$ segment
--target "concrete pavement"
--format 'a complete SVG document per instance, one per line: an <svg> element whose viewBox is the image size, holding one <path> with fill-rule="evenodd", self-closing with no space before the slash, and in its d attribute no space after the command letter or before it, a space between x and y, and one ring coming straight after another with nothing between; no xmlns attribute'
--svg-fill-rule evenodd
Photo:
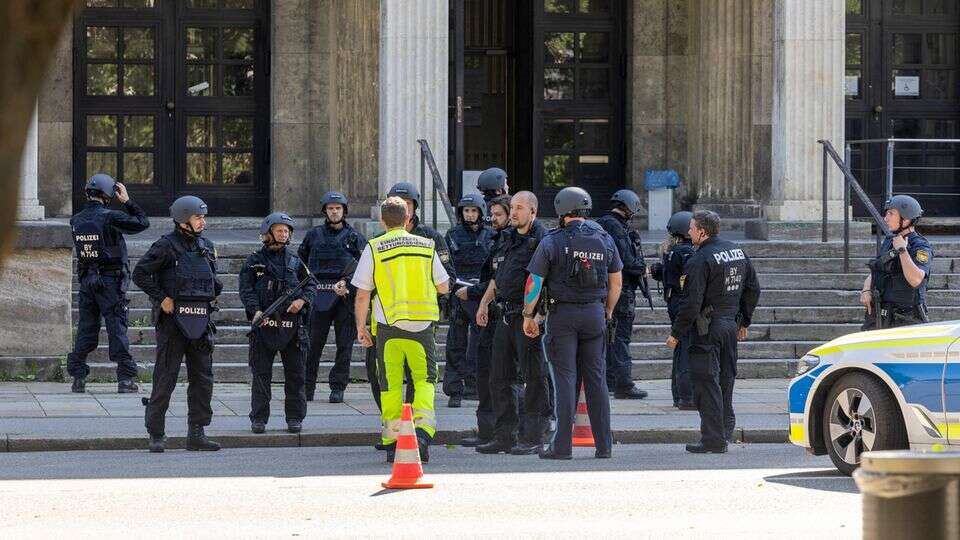
<svg viewBox="0 0 960 540"><path fill-rule="evenodd" d="M3 382L0 386L0 451L103 450L140 449L146 446L141 398L149 396L150 384L143 384L139 394L117 394L115 384L88 384L86 394L72 394L68 383L25 383ZM326 401L329 392L325 385L317 388L318 401L310 402L303 432L299 435L286 433L283 411L283 387L274 385L268 433L260 435L250 434L248 421L250 386L245 384L215 384L213 404L214 418L208 431L227 447L369 445L378 439L380 427L378 411L367 384L350 384L343 404L331 404ZM639 382L651 395L642 401L611 400L615 440L622 443L691 442L698 439L699 417L696 412L684 412L673 409L668 380ZM737 381L734 402L738 418L738 439L747 442L785 442L787 438L786 379L748 379ZM455 443L475 429L475 402L466 401L461 409L446 408L447 397L438 392L436 400L438 416L438 443ZM179 384L167 416L167 431L172 448L182 445L186 429L186 384Z"/></svg>

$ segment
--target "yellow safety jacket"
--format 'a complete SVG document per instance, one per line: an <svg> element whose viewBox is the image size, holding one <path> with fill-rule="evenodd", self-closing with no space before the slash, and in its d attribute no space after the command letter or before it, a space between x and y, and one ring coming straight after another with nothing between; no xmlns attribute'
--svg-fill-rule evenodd
<svg viewBox="0 0 960 540"><path fill-rule="evenodd" d="M387 324L393 325L397 320L420 321L438 321L440 313L437 301L437 290L433 280L433 261L435 254L435 248L433 240L410 234L404 228L397 228L369 241L374 261L374 279L377 295L381 303Z"/></svg>

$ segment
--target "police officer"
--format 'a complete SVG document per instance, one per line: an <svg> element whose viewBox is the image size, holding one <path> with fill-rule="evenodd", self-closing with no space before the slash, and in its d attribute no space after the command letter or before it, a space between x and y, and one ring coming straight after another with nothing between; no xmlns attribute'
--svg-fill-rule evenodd
<svg viewBox="0 0 960 540"><path fill-rule="evenodd" d="M632 377L632 361L629 352L636 307L636 289L640 287L645 297L649 297L649 290L645 283L647 270L642 253L641 240L638 232L629 230L628 222L642 207L640 197L632 191L624 189L614 193L611 199L612 209L596 221L610 236L614 242L623 265L623 284L618 302L614 310L614 318L616 322L616 332L613 342L606 350L607 376L608 385L613 387L615 399L644 399L648 393L635 386Z"/></svg>
<svg viewBox="0 0 960 540"><path fill-rule="evenodd" d="M490 442L493 437L495 418L490 387L490 370L494 335L497 324L489 324L479 328L479 335L477 341L477 397L478 403L476 412L477 420L477 435L463 439L461 445L468 447L474 447ZM478 283L458 290L456 294L461 300L465 297L469 300L479 303L503 258L501 246L503 237L501 233L510 225L510 197L505 195L493 198L487 206L488 220L494 232L491 241L490 251L481 269ZM488 320L499 321L500 313L495 302L488 306Z"/></svg>
<svg viewBox="0 0 960 540"><path fill-rule="evenodd" d="M667 303L668 314L671 324L675 321L681 300L681 290L680 281L684 266L695 250L689 237L689 225L693 214L688 211L681 211L672 215L667 224L667 230L670 236L660 247L661 261L651 266L650 273L653 278L663 283L663 296ZM678 345L673 349L671 377L671 390L674 406L682 410L696 410L693 400L689 369L689 351L690 341L689 336L680 336Z"/></svg>
<svg viewBox="0 0 960 540"><path fill-rule="evenodd" d="M467 287L463 287L451 298L448 333L446 343L446 362L443 381L443 390L450 397L448 407L459 408L463 398L477 399L477 389L476 370L479 327L476 326L476 312L479 299L469 299ZM486 212L486 205L479 194L468 194L461 198L456 208L458 223L446 233L445 238L451 253L452 263L462 281L478 282L482 266L490 251L494 229L482 223Z"/></svg>
<svg viewBox="0 0 960 540"><path fill-rule="evenodd" d="M143 210L130 199L124 186L105 174L95 174L85 184L86 206L70 220L76 251L79 283L78 304L79 317L74 350L67 356L67 371L73 378L72 391L78 393L85 392L85 380L90 371L86 361L86 356L97 348L101 315L104 320L109 342L109 359L117 364L118 393L136 393L139 386L134 382L137 372L136 364L130 356L127 332L127 291L129 275L127 249L123 234L135 234L149 228L149 221ZM123 205L124 211L108 210L108 206L115 196Z"/></svg>
<svg viewBox="0 0 960 540"><path fill-rule="evenodd" d="M737 339L745 339L761 291L753 266L741 248L729 241L719 238L720 217L712 211L697 211L690 220L689 235L697 250L688 260L680 280L682 298L666 345L672 349L676 348L680 339L691 335L689 359L694 401L701 416L701 442L686 445L686 451L693 453L726 453L728 442L732 442L735 422L732 400L737 367Z"/></svg>
<svg viewBox="0 0 960 540"><path fill-rule="evenodd" d="M528 267L530 273L524 301L523 329L526 336L538 336L540 332L537 316L537 308L545 287L549 297L543 345L554 371L556 391L557 431L549 446L539 452L542 459L572 459L572 430L577 398L577 379L582 378L598 458L611 458L612 440L604 348L612 325L615 307L620 298L623 265L614 242L598 223L585 220L592 208L591 196L581 188L569 187L561 190L555 197L555 209L560 221L560 227L550 232L541 243Z"/></svg>
<svg viewBox="0 0 960 540"><path fill-rule="evenodd" d="M271 387L274 358L279 351L283 365L285 398L284 405L288 432L300 433L306 412L306 399L304 385L305 361L308 345L304 306L312 302L316 289L312 286L305 287L288 299L276 314L262 317L264 311L276 301L297 289L298 284L309 276L307 268L299 257L287 249L295 227L295 221L285 213L277 212L266 216L261 225L260 234L263 247L248 257L239 274L239 294L249 321L260 321L249 335L249 359L252 375L250 420L252 433L264 433L270 412Z"/></svg>
<svg viewBox="0 0 960 540"><path fill-rule="evenodd" d="M165 414L177 382L181 362L185 356L188 373L187 403L188 407L188 423L187 450L216 451L221 446L205 436L204 427L210 424L212 416L211 402L213 386L212 360L215 328L210 317L215 299L222 292L222 284L217 277L216 252L213 242L201 236L206 224L207 205L196 196L183 196L174 201L170 209L176 230L155 241L133 270L133 281L153 300L156 325L157 343L156 361L153 373L153 388L149 400L145 400L145 425L150 436L149 446L150 452L163 452L165 444Z"/></svg>
<svg viewBox="0 0 960 540"><path fill-rule="evenodd" d="M508 175L502 168L492 167L485 170L478 176L477 185L477 189L483 196L485 203L488 203L495 198L509 194Z"/></svg>
<svg viewBox="0 0 960 540"><path fill-rule="evenodd" d="M350 365L355 334L352 301L348 284L366 241L365 237L345 220L348 213L348 200L341 192L332 191L325 194L321 200L321 211L325 217L325 223L312 228L306 235L298 250L299 260L306 261L310 270L318 280L317 293L310 312L310 344L306 367L306 399L310 402L314 399L320 360L331 324L335 327L336 353L334 364L329 373L330 403L341 403L350 375Z"/></svg>
<svg viewBox="0 0 960 540"><path fill-rule="evenodd" d="M860 299L866 310L863 330L894 327L927 322L926 290L932 266L933 251L927 240L913 228L924 213L918 201L909 195L895 195L884 204L884 220L893 236L884 240L881 245L880 256L870 261L871 274L865 279ZM879 301L880 314L877 318L875 301Z"/></svg>
<svg viewBox="0 0 960 540"><path fill-rule="evenodd" d="M515 455L535 454L539 451L544 436L550 429L552 408L548 386L550 384L539 336L525 336L523 330L523 315L524 287L528 276L527 265L547 231L536 219L538 204L535 194L522 190L511 198L511 228L501 232L502 240L495 258L499 260L495 274L481 300L477 313L477 321L480 326L495 324L492 361L490 371L490 388L495 416L493 440L475 447L476 451L484 454L509 453ZM489 319L489 305L495 298L499 306L501 314L494 322ZM522 414L518 415L519 389L518 370L524 383L523 392Z"/></svg>

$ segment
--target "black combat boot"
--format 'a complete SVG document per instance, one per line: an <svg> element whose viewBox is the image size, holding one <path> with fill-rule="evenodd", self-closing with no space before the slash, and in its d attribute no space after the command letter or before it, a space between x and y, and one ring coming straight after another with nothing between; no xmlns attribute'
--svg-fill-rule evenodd
<svg viewBox="0 0 960 540"><path fill-rule="evenodd" d="M260 434L265 433L266 429L266 422L259 420L251 420L251 432L255 434Z"/></svg>
<svg viewBox="0 0 960 540"><path fill-rule="evenodd" d="M329 403L342 403L344 399L344 390L340 389L332 389L329 398Z"/></svg>
<svg viewBox="0 0 960 540"><path fill-rule="evenodd" d="M640 389L635 386L631 386L631 387L623 389L619 389L615 390L614 395L615 399L637 399L637 400L646 398L649 394L645 391Z"/></svg>
<svg viewBox="0 0 960 540"><path fill-rule="evenodd" d="M484 454L495 454L502 453L509 454L514 445L514 441L508 441L496 439L490 440L490 442L476 446L474 451Z"/></svg>
<svg viewBox="0 0 960 540"><path fill-rule="evenodd" d="M70 390L74 393L85 393L85 377L74 377L72 385Z"/></svg>
<svg viewBox="0 0 960 540"><path fill-rule="evenodd" d="M288 425L287 431L290 433L300 433L302 430L302 421L300 420L292 419L287 421L287 427Z"/></svg>
<svg viewBox="0 0 960 540"><path fill-rule="evenodd" d="M210 440L204 433L204 427L199 425L189 425L188 434L186 444L186 449L190 451L217 451L221 448L220 444Z"/></svg>
<svg viewBox="0 0 960 540"><path fill-rule="evenodd" d="M138 393L139 389L138 385L131 379L122 379L118 381L118 393Z"/></svg>
<svg viewBox="0 0 960 540"><path fill-rule="evenodd" d="M163 434L150 434L149 439L149 453L163 453L165 450L165 445L166 439Z"/></svg>

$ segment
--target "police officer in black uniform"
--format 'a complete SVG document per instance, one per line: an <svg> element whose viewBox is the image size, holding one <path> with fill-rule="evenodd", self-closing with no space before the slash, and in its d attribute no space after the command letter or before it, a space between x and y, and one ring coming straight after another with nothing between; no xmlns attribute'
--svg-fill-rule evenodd
<svg viewBox="0 0 960 540"><path fill-rule="evenodd" d="M486 454L507 453L518 455L536 454L539 450L544 436L549 430L553 411L548 387L550 383L539 336L529 337L523 333L523 296L528 274L527 265L547 231L536 219L538 205L535 194L522 190L511 198L511 228L502 231L499 251L493 256L500 261L478 308L477 319L479 325L496 324L490 373L490 389L496 421L492 440L475 448L478 452ZM501 312L496 321L490 321L488 307L495 297ZM518 414L519 397L518 370L523 380L522 414Z"/></svg>
<svg viewBox="0 0 960 540"><path fill-rule="evenodd" d="M153 300L156 325L157 345L156 361L153 373L153 388L150 398L146 400L145 425L150 436L150 452L163 452L165 444L165 416L172 393L176 387L181 361L186 357L188 376L187 400L188 408L188 423L187 450L216 451L221 446L205 436L204 427L210 424L212 416L211 402L213 386L212 360L215 328L211 319L215 300L222 290L222 284L217 277L216 252L213 242L201 236L204 229L207 205L195 195L177 198L169 209L176 229L154 242L133 270L133 281Z"/></svg>
<svg viewBox="0 0 960 540"><path fill-rule="evenodd" d="M477 435L464 438L460 444L467 447L475 447L492 441L496 417L494 411L490 387L490 367L492 362L494 333L497 324L488 324L479 328L479 335L477 341L477 397L478 403L476 412L477 420ZM510 196L503 195L491 199L487 205L487 220L494 232L491 241L490 251L481 269L478 283L458 290L456 294L460 296L465 294L468 300L476 302L478 306L503 257L502 242L503 237L501 233L510 225ZM488 320L495 321L500 319L500 312L496 303L491 303L488 308Z"/></svg>
<svg viewBox="0 0 960 540"><path fill-rule="evenodd" d="M483 196L485 203L489 204L492 199L509 194L508 177L507 173L502 168L492 167L485 170L478 176L477 183L477 189Z"/></svg>
<svg viewBox="0 0 960 540"><path fill-rule="evenodd" d="M693 453L726 453L728 442L732 442L735 422L732 400L737 367L737 340L745 338L760 294L760 288L754 268L742 249L732 242L719 238L720 217L712 211L697 211L690 221L689 235L697 250L687 262L684 275L680 279L682 298L666 345L673 350L686 335L691 337L689 359L694 401L701 415L701 442L686 445L686 451Z"/></svg>
<svg viewBox="0 0 960 540"><path fill-rule="evenodd" d="M585 219L592 209L592 199L584 189L569 186L559 191L553 202L561 224L544 238L528 266L530 276L525 297L523 330L528 337L540 334L536 310L546 289L548 314L546 320L543 345L555 376L557 429L549 446L540 450L540 457L544 459L572 459L572 432L577 399L577 379L582 379L598 458L611 458L612 440L606 371L605 346L610 341L615 307L620 298L623 265L613 239L596 223Z"/></svg>
<svg viewBox="0 0 960 540"><path fill-rule="evenodd" d="M884 240L881 245L880 256L870 261L871 274L865 279L860 299L866 310L863 330L894 327L928 322L926 303L926 289L932 268L933 250L927 240L913 229L924 212L918 201L909 195L896 195L884 204L884 220L893 236ZM877 300L879 304L880 314L878 319L876 312Z"/></svg>
<svg viewBox="0 0 960 540"><path fill-rule="evenodd" d="M644 399L648 393L635 386L632 377L632 360L629 353L633 325L636 314L636 289L640 288L646 298L650 295L646 280L647 269L643 258L640 235L637 231L631 231L628 225L629 221L642 207L638 194L623 188L612 195L612 209L596 221L611 236L617 248L622 264L623 284L618 302L614 311L614 318L617 324L613 343L606 349L607 377L608 386L612 386L615 399Z"/></svg>
<svg viewBox="0 0 960 540"><path fill-rule="evenodd" d="M297 288L298 284L309 276L307 268L300 258L287 248L295 227L295 221L285 213L278 212L268 215L262 222L260 232L263 247L248 257L239 274L239 294L249 321L261 320L249 335L249 363L252 373L250 421L252 433L264 433L269 419L273 362L276 354L280 353L284 372L285 410L287 428L290 433L300 433L306 412L305 378L305 359L309 344L305 316L308 311L303 308L312 302L317 289L311 284L292 297L272 316L262 317L264 311L276 301Z"/></svg>
<svg viewBox="0 0 960 540"><path fill-rule="evenodd" d="M79 317L74 350L67 356L67 371L73 378L72 391L78 393L85 392L85 380L90 371L85 359L98 345L101 315L104 320L109 342L109 359L117 364L118 393L135 393L139 389L134 380L137 374L137 367L130 354L127 332L127 292L129 277L127 249L123 234L135 234L149 228L149 221L143 210L130 199L123 185L115 182L113 178L105 174L95 174L85 184L86 206L70 220L76 251L79 283L78 302ZM106 208L115 196L123 204L124 212Z"/></svg>
<svg viewBox="0 0 960 540"><path fill-rule="evenodd" d="M443 380L443 391L450 397L448 406L454 408L460 407L463 398L477 399L477 360L479 329L476 325L476 312L479 301L468 297L468 287L462 287L450 300L449 324L446 345L446 361ZM481 268L490 251L495 230L483 223L487 205L479 194L468 194L461 198L456 208L458 223L444 235L460 280L475 283L479 282Z"/></svg>
<svg viewBox="0 0 960 540"><path fill-rule="evenodd" d="M320 360L332 323L334 327L336 345L336 354L334 364L329 373L330 403L341 403L350 377L350 365L354 340L356 335L353 317L353 300L350 296L350 279L366 243L366 238L345 220L348 213L348 199L340 192L332 191L325 194L321 201L325 223L312 228L306 235L298 250L299 259L306 261L310 270L318 280L316 295L310 311L310 344L306 367L306 399L311 402L314 398Z"/></svg>
<svg viewBox="0 0 960 540"><path fill-rule="evenodd" d="M663 283L663 296L667 303L668 314L671 324L675 321L681 300L681 290L680 281L685 264L695 251L689 236L690 221L693 214L688 211L681 211L672 215L667 224L667 231L671 236L661 247L661 261L650 266L650 273L653 278ZM680 336L678 345L673 349L671 377L671 389L674 406L682 410L696 410L693 400L692 387L689 371L689 351L690 341L689 336Z"/></svg>

